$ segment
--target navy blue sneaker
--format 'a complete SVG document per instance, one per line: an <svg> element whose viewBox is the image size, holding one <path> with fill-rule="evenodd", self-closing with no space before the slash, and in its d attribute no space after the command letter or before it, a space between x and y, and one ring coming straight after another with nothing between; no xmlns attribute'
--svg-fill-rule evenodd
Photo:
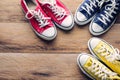
<svg viewBox="0 0 120 80"><path fill-rule="evenodd" d="M115 21L117 17L120 12L120 0L108 0L108 1L105 6L101 9L101 11L96 14L96 16L92 21L90 25L89 29L92 35L93 34L95 36L101 35L102 34L106 32L111 28Z"/></svg>
<svg viewBox="0 0 120 80"><path fill-rule="evenodd" d="M90 22L94 17L97 12L100 11L101 8L105 1L106 0L84 0L82 3L82 5L81 3L76 11L75 16L75 22L79 25L84 25Z"/></svg>

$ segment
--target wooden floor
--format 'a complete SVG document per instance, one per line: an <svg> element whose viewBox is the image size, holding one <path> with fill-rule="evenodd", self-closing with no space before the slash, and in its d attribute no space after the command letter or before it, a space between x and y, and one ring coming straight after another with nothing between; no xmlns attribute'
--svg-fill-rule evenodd
<svg viewBox="0 0 120 80"><path fill-rule="evenodd" d="M62 30L57 28L58 32L56 39L50 42L45 41L37 37L34 33L30 27L30 25L26 19L24 17L20 4L20 0L1 0L0 3L0 80L88 80L79 69L76 63L76 59L79 53L82 52L89 52L87 45L87 41L92 37L93 37L89 32L88 28L89 24L85 26L78 26L76 24L72 31L67 32L63 31ZM120 16L118 16L118 18L114 26L105 34L99 37L104 39L110 43L114 46L120 49ZM74 14L77 7L82 1L83 0L61 0L72 12Z"/></svg>

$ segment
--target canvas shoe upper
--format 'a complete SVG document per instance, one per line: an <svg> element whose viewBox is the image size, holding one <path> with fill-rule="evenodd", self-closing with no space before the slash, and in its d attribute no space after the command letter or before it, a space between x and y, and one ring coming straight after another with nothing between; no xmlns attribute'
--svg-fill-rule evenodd
<svg viewBox="0 0 120 80"><path fill-rule="evenodd" d="M60 28L64 30L69 30L73 28L74 22L72 14L65 6L66 5L61 4L63 3L58 0L45 0L43 1L39 1L40 4L43 9L50 18L51 16L51 18L56 25Z"/></svg>
<svg viewBox="0 0 120 80"><path fill-rule="evenodd" d="M51 18L47 16L41 8L37 3L36 1L36 5L32 0L21 0L21 5L26 15L24 16L29 20L30 24L31 22L32 28L38 36L46 40L51 40L55 38L57 33L56 30L55 26L54 25L51 20Z"/></svg>
<svg viewBox="0 0 120 80"><path fill-rule="evenodd" d="M77 62L80 68L83 72L85 74L93 80L120 80L120 77L116 74L118 73L113 72L99 61L92 56L92 55L86 53L82 53L78 56L77 61Z"/></svg>
<svg viewBox="0 0 120 80"><path fill-rule="evenodd" d="M91 23L89 28L91 33L92 34L96 36L100 35L104 33L109 30L114 23L116 19L118 14L119 14L120 10L120 0L106 0L108 1L105 5L101 10L101 11L97 13L95 17Z"/></svg>
<svg viewBox="0 0 120 80"><path fill-rule="evenodd" d="M119 74L120 76L120 54L118 49L114 48L112 48L114 47L105 41L101 39L97 38L91 38L88 43L88 45L90 52L100 60L103 62L115 72Z"/></svg>
<svg viewBox="0 0 120 80"><path fill-rule="evenodd" d="M75 22L79 25L84 25L88 23L92 20L96 13L96 12L100 11L101 8L105 1L106 0L85 0L81 3L83 4L80 4L80 5L76 11L75 16Z"/></svg>

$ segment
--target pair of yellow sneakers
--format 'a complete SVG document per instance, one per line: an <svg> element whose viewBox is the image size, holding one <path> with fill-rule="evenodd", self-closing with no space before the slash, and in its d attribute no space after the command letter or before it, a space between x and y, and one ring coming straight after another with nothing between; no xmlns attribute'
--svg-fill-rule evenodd
<svg viewBox="0 0 120 80"><path fill-rule="evenodd" d="M105 41L101 39L97 38L91 38L88 42L88 47L90 51L93 54L91 55L86 53L82 53L78 56L77 61L78 64L80 68L83 72L85 74L89 77L94 80L120 80L120 54L118 49L114 48L112 48L114 47Z"/></svg>

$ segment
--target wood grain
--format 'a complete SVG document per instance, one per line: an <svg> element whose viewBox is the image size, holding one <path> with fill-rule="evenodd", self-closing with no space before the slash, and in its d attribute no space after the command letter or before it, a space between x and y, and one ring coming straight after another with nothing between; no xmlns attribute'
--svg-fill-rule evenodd
<svg viewBox="0 0 120 80"><path fill-rule="evenodd" d="M86 78L81 71L80 72L78 65L77 67L76 60L77 54L69 54L71 55L65 54L34 54L19 54L21 53L7 54L7 53L5 54L1 53L0 56L0 80L86 80L90 78Z"/></svg>
<svg viewBox="0 0 120 80"><path fill-rule="evenodd" d="M56 30L58 30L58 34L55 40L48 42L45 41L37 37L34 33L30 27L31 26L25 18L20 5L20 0L1 0L0 5L1 8L0 9L1 14L0 15L0 52L4 52L9 53L9 52L14 53L19 53L17 52L24 53L41 53L39 52L50 53L55 52L59 53L63 52L68 53L77 53L83 51L84 51L88 52L87 45L87 41L92 37L94 36L90 35L88 28L89 24L85 26L81 26L75 25L73 30L68 32L63 31L59 29ZM114 25L110 31L102 36L98 36L108 41L115 46L119 48L120 48L120 36L119 38L120 32L120 23L120 16L118 16L118 18L115 25ZM73 0L71 1L67 0L62 0L62 1L71 11L74 15L76 9L78 6L82 1L83 0Z"/></svg>
<svg viewBox="0 0 120 80"><path fill-rule="evenodd" d="M30 27L31 26L27 20L25 18L20 5L20 0L0 0L0 80L91 80L82 74L77 65L76 60L78 53L83 52L88 52L87 41L92 37L93 37L89 32L88 28L90 24L83 26L79 26L75 24L73 30L66 32L58 28L57 27L58 33L58 34L55 40L48 42L41 39L37 37ZM104 39L110 43L114 46L120 49L120 39L119 34L120 36L120 15L119 15L116 22L113 26L110 31L103 35L99 37ZM61 0L71 11L74 14L76 10L79 5L83 0ZM25 54L28 53L30 54Z"/></svg>

